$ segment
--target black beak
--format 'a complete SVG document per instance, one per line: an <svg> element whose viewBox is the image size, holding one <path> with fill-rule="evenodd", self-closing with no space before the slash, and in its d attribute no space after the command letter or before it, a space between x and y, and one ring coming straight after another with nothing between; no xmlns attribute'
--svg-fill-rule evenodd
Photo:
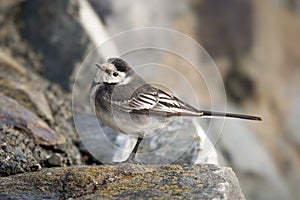
<svg viewBox="0 0 300 200"><path fill-rule="evenodd" d="M96 66L103 71L105 71L105 67L103 65L96 63Z"/></svg>

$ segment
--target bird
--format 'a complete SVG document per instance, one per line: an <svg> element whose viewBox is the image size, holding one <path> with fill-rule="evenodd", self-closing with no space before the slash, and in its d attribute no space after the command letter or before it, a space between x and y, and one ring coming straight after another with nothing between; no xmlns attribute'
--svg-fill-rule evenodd
<svg viewBox="0 0 300 200"><path fill-rule="evenodd" d="M135 156L140 144L145 137L151 137L154 131L168 125L175 117L223 117L236 118L248 120L261 121L261 117L249 115L200 110L181 100L172 94L164 91L149 84L131 68L129 64L124 59L116 57L117 58L110 58L100 64L96 62L96 66L99 68L91 85L90 100L97 117L107 126L117 132L129 135L137 138L136 143L128 158L124 162L135 162Z"/></svg>

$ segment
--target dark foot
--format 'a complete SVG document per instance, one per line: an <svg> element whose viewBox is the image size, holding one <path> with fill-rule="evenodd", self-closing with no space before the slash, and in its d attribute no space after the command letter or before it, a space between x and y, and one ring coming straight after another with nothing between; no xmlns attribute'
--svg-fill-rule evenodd
<svg viewBox="0 0 300 200"><path fill-rule="evenodd" d="M143 139L142 137L138 137L137 141L129 157L124 161L121 162L124 163L140 163L136 161L135 158L139 145Z"/></svg>
<svg viewBox="0 0 300 200"><path fill-rule="evenodd" d="M129 157L125 160L121 162L112 162L111 164L127 163L133 163L138 164L136 163L143 164L135 160L135 156L137 152L139 144L140 144L143 138L142 137L138 137L137 141L134 148L133 149Z"/></svg>

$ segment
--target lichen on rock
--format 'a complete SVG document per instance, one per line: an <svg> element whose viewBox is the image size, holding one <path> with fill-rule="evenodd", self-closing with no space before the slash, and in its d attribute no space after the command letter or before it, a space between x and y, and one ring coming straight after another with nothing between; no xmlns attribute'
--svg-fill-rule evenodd
<svg viewBox="0 0 300 200"><path fill-rule="evenodd" d="M3 191L0 198L21 198L32 199L36 198L59 199L75 198L86 199L104 198L113 199L152 199L172 199L176 198L181 199L245 199L239 187L235 175L230 168L221 168L214 165L173 165L162 167L148 166L137 164L126 164L105 165L94 167L89 166L47 169L39 172L22 174L3 178L0 178L0 190Z"/></svg>

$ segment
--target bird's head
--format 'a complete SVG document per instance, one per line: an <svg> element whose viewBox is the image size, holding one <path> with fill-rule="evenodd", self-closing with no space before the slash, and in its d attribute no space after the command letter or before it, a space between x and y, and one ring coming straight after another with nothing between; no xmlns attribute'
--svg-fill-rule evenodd
<svg viewBox="0 0 300 200"><path fill-rule="evenodd" d="M93 82L93 85L102 84L120 84L120 85L128 83L130 79L129 75L133 73L133 71L130 67L128 63L122 59L118 58L111 58L101 64L96 64L96 66L101 70L98 70L97 74Z"/></svg>

